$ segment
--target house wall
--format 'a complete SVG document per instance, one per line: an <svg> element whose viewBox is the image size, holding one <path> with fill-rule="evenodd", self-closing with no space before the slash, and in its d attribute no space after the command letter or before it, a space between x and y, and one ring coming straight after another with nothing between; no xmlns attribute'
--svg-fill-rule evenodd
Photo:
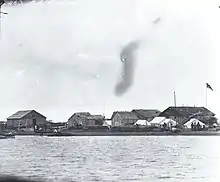
<svg viewBox="0 0 220 182"><path fill-rule="evenodd" d="M91 119L87 119L85 123L84 122L84 126L95 126L95 120Z"/></svg>
<svg viewBox="0 0 220 182"><path fill-rule="evenodd" d="M114 117L112 119L112 126L121 126L122 124L122 120L119 114L117 112Z"/></svg>
<svg viewBox="0 0 220 182"><path fill-rule="evenodd" d="M87 119L86 124L86 125L93 126L101 126L103 124L104 120L99 120L91 119Z"/></svg>
<svg viewBox="0 0 220 182"><path fill-rule="evenodd" d="M67 124L68 128L73 127L73 123L74 123L72 119L73 118L69 119L68 118Z"/></svg>
<svg viewBox="0 0 220 182"><path fill-rule="evenodd" d="M87 117L79 116L81 117L77 116L74 116L68 120L68 128L75 126L78 124L81 124L83 126L99 126L102 124L100 123L104 123L100 120L101 121L97 121L94 119L88 119ZM98 123L100 124L97 124Z"/></svg>
<svg viewBox="0 0 220 182"><path fill-rule="evenodd" d="M4 123L0 123L0 132L1 132L6 128L6 124Z"/></svg>
<svg viewBox="0 0 220 182"><path fill-rule="evenodd" d="M168 116L170 117L165 117L171 119L175 121L180 125L186 124L184 123L187 122L187 118L186 117L172 116Z"/></svg>
<svg viewBox="0 0 220 182"><path fill-rule="evenodd" d="M78 116L79 115L75 115L69 119L67 123L68 123L68 128L75 126L78 124L80 124L84 126L86 125L86 117Z"/></svg>
<svg viewBox="0 0 220 182"><path fill-rule="evenodd" d="M139 119L133 119L133 117L127 117L126 115L126 118L121 116L120 114L116 113L114 117L112 119L112 126L126 126L128 124L133 124Z"/></svg>
<svg viewBox="0 0 220 182"><path fill-rule="evenodd" d="M68 128L72 127L77 123L76 120L75 116L71 117L70 120L69 118L67 122L68 124Z"/></svg>
<svg viewBox="0 0 220 182"><path fill-rule="evenodd" d="M36 122L36 125L41 125L46 124L46 118L35 112L32 112L30 113L21 119L7 119L7 128L11 128L18 127L20 124L20 127L26 127L31 128L29 127L34 127L33 122L35 118Z"/></svg>

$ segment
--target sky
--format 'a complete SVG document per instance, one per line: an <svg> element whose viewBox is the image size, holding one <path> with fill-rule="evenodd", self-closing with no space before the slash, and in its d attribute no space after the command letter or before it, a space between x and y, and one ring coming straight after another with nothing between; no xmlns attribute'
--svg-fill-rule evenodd
<svg viewBox="0 0 220 182"><path fill-rule="evenodd" d="M1 17L0 53L1 57L0 78L0 120L4 120L18 110L34 109L56 122L65 122L74 112L83 111L88 111L95 114L104 114L109 118L114 110L129 111L133 109L158 109L162 111L168 107L174 105L173 92L176 92L177 106L206 106L206 90L205 83L207 82L213 87L214 91L208 90L207 94L208 108L220 116L218 100L220 100L220 83L217 78L220 74L219 52L220 42L220 15L219 2L214 0L202 2L198 0L82 0L53 0L45 3L32 3L15 6L3 6L2 11L9 13ZM119 96L115 94L115 87L121 74L122 64L120 57L121 50L132 41L138 40L142 41L136 53L136 63L133 69L133 83L125 93ZM159 18L156 24L152 23Z"/></svg>

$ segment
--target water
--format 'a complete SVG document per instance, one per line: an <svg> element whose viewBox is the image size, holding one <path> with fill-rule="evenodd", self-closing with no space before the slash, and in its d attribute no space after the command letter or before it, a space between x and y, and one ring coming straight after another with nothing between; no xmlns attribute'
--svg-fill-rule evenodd
<svg viewBox="0 0 220 182"><path fill-rule="evenodd" d="M148 181L152 182L163 181L196 181L200 182L205 181L219 181L220 177L219 170L220 165L219 148L218 144L220 137L158 137L154 136L150 137L133 137L73 137L61 138L33 137L19 137L9 140L1 140L0 158L1 164L0 170L2 174L13 174L21 176L30 177L34 179L39 178L50 181L133 181Z"/></svg>

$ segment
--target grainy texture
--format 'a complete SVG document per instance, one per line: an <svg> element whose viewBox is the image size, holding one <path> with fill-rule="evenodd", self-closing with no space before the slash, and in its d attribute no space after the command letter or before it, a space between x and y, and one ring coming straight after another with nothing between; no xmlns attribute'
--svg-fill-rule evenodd
<svg viewBox="0 0 220 182"><path fill-rule="evenodd" d="M0 173L5 174L22 176L27 179L58 182L69 181L98 181L111 182L115 181L120 182L126 181L151 182L160 182L161 180L164 182L176 181L181 182L218 182L220 178L219 167L220 169L220 159L219 155L220 149L219 145L215 144L219 142L219 136L159 136L138 136L114 137L110 136L94 137L59 137L49 138L48 137L17 137L11 140L0 140L1 145L0 152Z"/></svg>

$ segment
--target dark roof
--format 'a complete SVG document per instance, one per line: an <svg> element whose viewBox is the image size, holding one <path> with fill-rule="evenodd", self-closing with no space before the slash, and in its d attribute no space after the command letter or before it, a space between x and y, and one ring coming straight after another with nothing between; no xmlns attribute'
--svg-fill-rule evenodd
<svg viewBox="0 0 220 182"><path fill-rule="evenodd" d="M105 117L101 115L90 115L92 116L88 116L87 119L100 120L104 120Z"/></svg>
<svg viewBox="0 0 220 182"><path fill-rule="evenodd" d="M126 119L127 118L131 119L138 120L138 118L133 112L127 111L116 111L114 112L113 113L111 119L113 119L113 117L117 114L119 114L122 118Z"/></svg>
<svg viewBox="0 0 220 182"><path fill-rule="evenodd" d="M92 115L88 112L77 112L75 113L74 114L74 115L81 116L90 116Z"/></svg>
<svg viewBox="0 0 220 182"><path fill-rule="evenodd" d="M150 118L154 117L153 118L158 116L161 112L159 110L155 109L133 109L132 112L137 115L138 119L145 119Z"/></svg>
<svg viewBox="0 0 220 182"><path fill-rule="evenodd" d="M23 111L19 111L12 115L7 118L8 119L21 119L27 115L32 112L35 112L45 118L46 118L46 117L39 113L34 110L21 110Z"/></svg>
<svg viewBox="0 0 220 182"><path fill-rule="evenodd" d="M160 112L159 116L165 116L163 117L172 116L187 117L191 117L200 115L205 116L214 116L215 114L206 108L204 107L192 107L184 106L182 107L169 107L161 113Z"/></svg>
<svg viewBox="0 0 220 182"><path fill-rule="evenodd" d="M69 120L74 116L83 117L87 117L92 115L88 112L77 112L73 114L68 120Z"/></svg>

